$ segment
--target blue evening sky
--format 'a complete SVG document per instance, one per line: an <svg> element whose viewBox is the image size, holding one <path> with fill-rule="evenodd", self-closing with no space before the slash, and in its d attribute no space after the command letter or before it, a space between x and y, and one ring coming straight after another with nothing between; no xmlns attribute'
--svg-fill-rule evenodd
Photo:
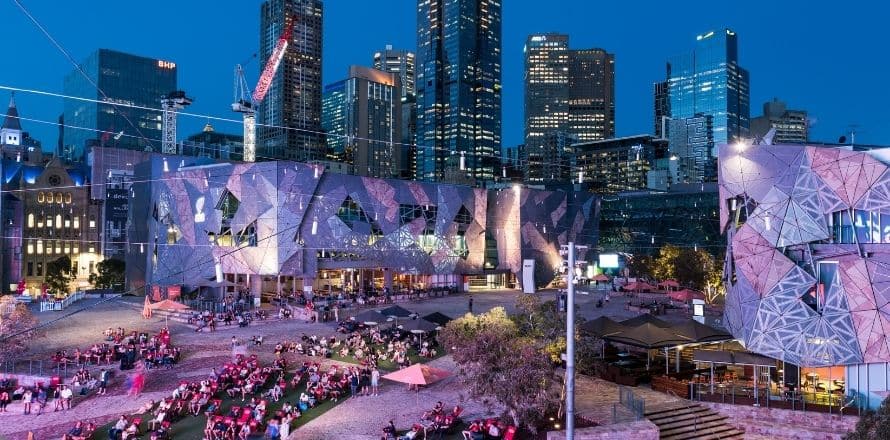
<svg viewBox="0 0 890 440"><path fill-rule="evenodd" d="M763 102L777 96L793 108L807 109L814 122L811 139L833 141L857 124L857 143L890 144L890 96L887 22L890 8L886 2L853 0L824 6L814 1L682 2L617 2L574 0L503 0L503 144L508 147L523 142L523 45L528 33L555 31L570 34L573 48L601 47L616 54L616 124L618 136L652 132L652 83L663 78L666 57L691 50L696 34L729 26L739 34L741 63L751 74L751 117L760 115ZM258 49L259 0L158 0L137 2L114 0L76 1L22 0L78 61L100 47L171 60L179 66L179 84L195 101L190 112L238 118L231 110L233 66L249 58ZM370 65L373 52L387 44L412 49L416 46L416 0L363 1L357 0L326 0L323 66L325 84L343 78L350 64ZM0 85L61 92L62 78L73 67L10 1L1 1L0 10L2 61ZM23 117L55 122L62 109L62 100L18 93L19 110ZM56 145L57 127L23 120L24 127L51 149ZM200 118L180 117L180 137L198 131L206 121ZM216 130L239 133L240 125L217 122ZM248 69L251 83L256 81L258 66L255 60ZM0 91L0 107L5 108L8 92Z"/></svg>

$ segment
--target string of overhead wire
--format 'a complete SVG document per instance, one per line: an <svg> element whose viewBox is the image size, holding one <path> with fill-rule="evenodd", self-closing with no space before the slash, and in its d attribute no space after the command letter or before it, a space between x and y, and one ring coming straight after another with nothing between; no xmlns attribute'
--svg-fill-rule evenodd
<svg viewBox="0 0 890 440"><path fill-rule="evenodd" d="M111 105L115 112L125 120L135 131L139 135L148 142L147 138L143 134L139 128L132 122L125 112L119 111L118 104L112 101L96 82L85 72L81 66L61 44L57 39L50 34L46 27L42 25L26 7L22 4L20 0L12 0L17 6L27 17L46 37L62 54L74 67L99 93L106 101L105 103Z"/></svg>
<svg viewBox="0 0 890 440"><path fill-rule="evenodd" d="M453 155L467 153L433 145L423 145L392 140L383 140L302 128L255 122L257 128L266 128L297 132L319 136L333 137L347 142L360 141L376 144L384 144L388 146L393 146L414 148L419 151L426 151L441 152ZM113 104L103 100L75 96L35 89L23 88L0 84L0 90L4 90L41 95L100 104ZM243 120L207 114L178 111L175 114L190 117L199 118L203 120L225 122L239 125L243 125ZM127 103L113 103L121 107L147 111L163 112L164 109ZM516 159L510 159L511 166L518 167L531 164L542 165L538 162L517 157ZM578 166L561 163L548 163L547 168L566 169L573 171L581 171ZM85 129L108 134L116 135L119 133L89 128ZM58 122L40 121L34 121L49 124L59 124ZM274 160L280 159L272 157L262 157L263 159ZM142 136L128 136L143 139L149 139ZM148 140L160 141L160 139L150 139Z"/></svg>

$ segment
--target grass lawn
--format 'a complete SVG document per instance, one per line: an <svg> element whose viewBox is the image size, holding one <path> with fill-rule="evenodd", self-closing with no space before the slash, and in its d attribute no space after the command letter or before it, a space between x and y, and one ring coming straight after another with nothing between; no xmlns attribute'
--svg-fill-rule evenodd
<svg viewBox="0 0 890 440"><path fill-rule="evenodd" d="M188 415L172 424L170 432L171 437L175 439L202 439L207 418L201 413L199 416ZM324 413L335 406L341 401L333 402L329 399L305 412L292 423L291 432ZM290 387L279 402L269 400L267 406L267 414L271 415L281 408L285 402L297 403L301 392L305 390L305 378L296 389ZM219 392L216 398L222 399L222 414L228 413L232 406L242 406L240 399L233 399L223 392ZM108 430L116 423L116 419L111 422L98 428L91 438L95 440L106 440ZM138 438L148 439L148 422L152 417L151 413L140 416L144 419L140 425L140 431L144 434ZM289 380L293 378L293 374L286 374L285 379ZM262 437L263 432L251 436ZM344 398L349 398L347 392Z"/></svg>

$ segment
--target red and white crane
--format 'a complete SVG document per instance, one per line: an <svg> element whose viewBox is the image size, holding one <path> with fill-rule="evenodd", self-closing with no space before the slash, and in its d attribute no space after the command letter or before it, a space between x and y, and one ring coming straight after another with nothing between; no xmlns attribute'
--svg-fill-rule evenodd
<svg viewBox="0 0 890 440"><path fill-rule="evenodd" d="M256 159L256 152L255 117L256 109L265 97L286 51L292 32L293 22L289 22L279 38L264 68L257 85L252 94L248 89L242 65L235 65L235 101L232 105L232 110L243 114L243 161L253 163Z"/></svg>

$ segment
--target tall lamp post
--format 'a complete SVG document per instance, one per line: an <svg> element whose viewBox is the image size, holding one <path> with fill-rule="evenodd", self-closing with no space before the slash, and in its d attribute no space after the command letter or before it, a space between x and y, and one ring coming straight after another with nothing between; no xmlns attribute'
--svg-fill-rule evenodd
<svg viewBox="0 0 890 440"><path fill-rule="evenodd" d="M578 262L575 258L575 251L587 249L586 246L575 245L574 242L569 242L567 246L563 246L563 251L567 256L567 272L566 276L567 290L566 309L567 313L566 334L566 341L567 345L566 356L566 440L574 440L574 391L575 369L575 311L574 306L575 280L576 276L575 271L575 267Z"/></svg>

